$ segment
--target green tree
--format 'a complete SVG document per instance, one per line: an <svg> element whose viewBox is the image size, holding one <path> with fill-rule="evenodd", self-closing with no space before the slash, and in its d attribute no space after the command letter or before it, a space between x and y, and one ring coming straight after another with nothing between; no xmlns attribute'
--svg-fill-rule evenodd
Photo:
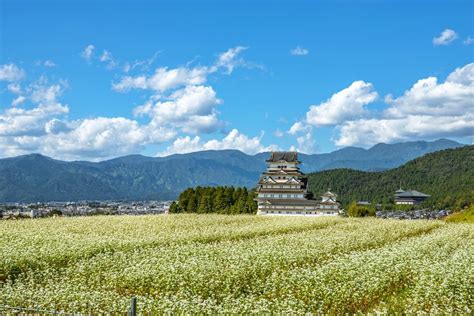
<svg viewBox="0 0 474 316"><path fill-rule="evenodd" d="M212 212L212 208L210 194L210 190L201 190L201 196L199 200L199 204L197 209L197 213L202 213L200 214L206 213L210 213Z"/></svg>
<svg viewBox="0 0 474 316"><path fill-rule="evenodd" d="M236 214L248 213L249 214L256 214L257 204L254 200L255 196L255 191L249 191L244 187L240 188L228 187L196 187L195 189L189 188L183 191L179 196L177 202L173 202L170 206L170 213L186 212L209 213Z"/></svg>
<svg viewBox="0 0 474 316"><path fill-rule="evenodd" d="M216 188L214 200L214 211L220 213L224 212L224 211L226 208L226 203L224 193L224 189L223 187L220 187Z"/></svg>
<svg viewBox="0 0 474 316"><path fill-rule="evenodd" d="M188 195L188 202L186 208L186 212L195 213L197 210L197 199L194 190L191 190Z"/></svg>
<svg viewBox="0 0 474 316"><path fill-rule="evenodd" d="M256 214L257 210L257 203L254 199L256 198L256 194L255 191L250 191L247 197L245 209L247 214Z"/></svg>
<svg viewBox="0 0 474 316"><path fill-rule="evenodd" d="M356 201L352 201L349 206L348 209L348 216L353 217L364 217L369 216L373 213L374 216L375 214L375 209L372 213L370 209L369 208L369 207L357 205Z"/></svg>
<svg viewBox="0 0 474 316"><path fill-rule="evenodd" d="M170 206L169 211L169 213L180 213L180 209L178 205L175 201L173 201Z"/></svg>
<svg viewBox="0 0 474 316"><path fill-rule="evenodd" d="M358 211L358 207L356 203L356 201L352 201L349 205L348 207L348 211L347 212L348 216L353 217L357 217L359 216Z"/></svg>
<svg viewBox="0 0 474 316"><path fill-rule="evenodd" d="M189 197L193 189L192 188L188 188L179 195L178 200L178 205L180 206L181 210L187 211L187 207L189 202Z"/></svg>
<svg viewBox="0 0 474 316"><path fill-rule="evenodd" d="M226 212L230 211L230 208L233 203L234 203L233 196L234 191L234 187L230 186L232 187L225 187L224 192L225 209L225 213Z"/></svg>

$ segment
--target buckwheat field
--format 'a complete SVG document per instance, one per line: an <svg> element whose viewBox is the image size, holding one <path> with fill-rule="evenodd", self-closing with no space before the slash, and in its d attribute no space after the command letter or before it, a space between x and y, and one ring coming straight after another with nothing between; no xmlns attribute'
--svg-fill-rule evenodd
<svg viewBox="0 0 474 316"><path fill-rule="evenodd" d="M263 312L292 313L394 313L473 314L474 299L474 224L451 224L438 221L408 221L369 219L203 215L163 215L159 216L107 216L1 221L0 226L0 305L37 308L74 313L126 313L132 297L137 298L139 312L236 313Z"/></svg>

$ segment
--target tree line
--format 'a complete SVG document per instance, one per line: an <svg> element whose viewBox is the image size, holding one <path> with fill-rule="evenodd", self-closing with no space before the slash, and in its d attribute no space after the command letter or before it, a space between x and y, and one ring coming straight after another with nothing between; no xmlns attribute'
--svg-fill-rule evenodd
<svg viewBox="0 0 474 316"><path fill-rule="evenodd" d="M353 201L366 200L374 204L380 203L382 206L393 207L394 193L401 185L404 190L413 189L432 196L425 201L421 207L440 209L445 208L456 210L462 209L474 203L474 146L465 146L460 148L438 151L413 160L400 167L380 172L366 172L348 169L337 169L308 174L312 192L319 192L329 187L338 194L338 198L346 210Z"/></svg>
<svg viewBox="0 0 474 316"><path fill-rule="evenodd" d="M170 205L169 213L209 213L232 214L255 214L257 210L257 204L255 200L256 195L254 190L249 191L244 187L223 186L217 187L203 187L199 186L195 188L188 188L180 194L177 200Z"/></svg>

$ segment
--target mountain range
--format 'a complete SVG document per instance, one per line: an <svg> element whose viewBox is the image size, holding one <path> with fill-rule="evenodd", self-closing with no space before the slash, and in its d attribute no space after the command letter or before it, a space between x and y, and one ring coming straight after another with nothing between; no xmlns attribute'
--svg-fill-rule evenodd
<svg viewBox="0 0 474 316"><path fill-rule="evenodd" d="M179 193L188 187L216 185L228 185L253 187L264 168L268 153L249 155L236 150L220 150L218 151L204 151L185 154L177 154L165 157L148 157L140 155L130 155L100 162L76 161L62 161L36 154L0 159L0 202L72 201L81 200L156 200L176 198ZM378 144L368 149L356 147L348 147L324 154L299 154L302 170L308 172L342 168L347 168L364 171L380 171L397 167L411 160L429 153L445 149L465 146L449 139L440 139L432 142L422 141L407 142L392 144Z"/></svg>

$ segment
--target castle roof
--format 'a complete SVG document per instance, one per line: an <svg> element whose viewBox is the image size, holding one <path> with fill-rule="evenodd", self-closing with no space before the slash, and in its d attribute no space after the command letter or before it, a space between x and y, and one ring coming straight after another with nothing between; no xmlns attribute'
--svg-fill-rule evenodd
<svg viewBox="0 0 474 316"><path fill-rule="evenodd" d="M264 178L259 181L259 183L277 183L277 181L271 177L266 177L268 178Z"/></svg>
<svg viewBox="0 0 474 316"><path fill-rule="evenodd" d="M322 203L316 200L302 199L267 199L264 201L262 201L263 203L278 206L313 206L321 204Z"/></svg>
<svg viewBox="0 0 474 316"><path fill-rule="evenodd" d="M306 192L305 188L292 189L286 188L262 188L257 191L260 193L277 193L275 194L284 193L294 194L297 193L306 193Z"/></svg>
<svg viewBox="0 0 474 316"><path fill-rule="evenodd" d="M270 158L265 161L270 162L280 162L278 161L294 162L299 163L298 159L297 152L272 152Z"/></svg>
<svg viewBox="0 0 474 316"><path fill-rule="evenodd" d="M270 199L272 198L259 202L260 203L261 203L278 206L307 206L328 205L338 205L338 203L334 202L324 202L316 200L306 199Z"/></svg>
<svg viewBox="0 0 474 316"><path fill-rule="evenodd" d="M323 194L322 196L325 197L337 197L337 195L333 193L328 190L328 191Z"/></svg>

